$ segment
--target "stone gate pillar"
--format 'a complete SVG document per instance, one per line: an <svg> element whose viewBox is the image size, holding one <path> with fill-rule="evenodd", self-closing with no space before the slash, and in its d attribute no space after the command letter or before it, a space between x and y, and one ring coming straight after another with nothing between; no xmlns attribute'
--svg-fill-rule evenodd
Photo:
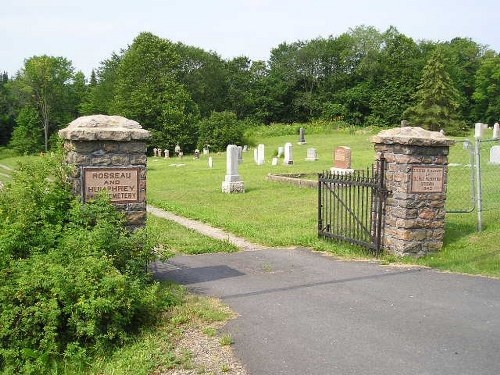
<svg viewBox="0 0 500 375"><path fill-rule="evenodd" d="M59 136L65 140L64 148L67 154L66 161L76 167L75 173L71 178L74 193L86 202L103 190L107 191L113 204L125 213L128 222L127 226L132 229L144 226L146 221L146 169L147 159L146 155L147 145L146 140L150 137L150 133L142 128L137 122L118 116L93 115L81 117L70 123L68 127L59 131Z"/></svg>
<svg viewBox="0 0 500 375"><path fill-rule="evenodd" d="M387 162L385 174L386 187L389 193L386 203L386 208L384 222L384 238L383 243L385 250L392 254L421 256L441 249L443 243L445 219L445 206L447 182L447 170L449 147L454 141L447 138L441 133L428 131L417 127L405 127L382 131L372 139L379 160L383 155Z"/></svg>

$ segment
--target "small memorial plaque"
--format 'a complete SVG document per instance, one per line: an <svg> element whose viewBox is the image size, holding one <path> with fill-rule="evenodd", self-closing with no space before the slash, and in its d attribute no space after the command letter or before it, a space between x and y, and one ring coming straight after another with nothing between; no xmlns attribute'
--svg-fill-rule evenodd
<svg viewBox="0 0 500 375"><path fill-rule="evenodd" d="M349 147L343 146L339 146L341 147L336 148L334 152L334 166L335 168L346 169L350 169L351 167L351 150Z"/></svg>
<svg viewBox="0 0 500 375"><path fill-rule="evenodd" d="M100 191L107 191L110 197L112 202L118 203L139 202L139 168L101 168L83 167L82 179L83 201L86 202L94 198Z"/></svg>
<svg viewBox="0 0 500 375"><path fill-rule="evenodd" d="M444 192L444 167L427 167L413 166L411 169L411 193L440 193Z"/></svg>

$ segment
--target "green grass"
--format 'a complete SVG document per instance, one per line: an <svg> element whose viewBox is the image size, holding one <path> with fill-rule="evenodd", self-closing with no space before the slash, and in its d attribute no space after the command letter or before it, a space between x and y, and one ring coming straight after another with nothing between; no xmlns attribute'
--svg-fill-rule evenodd
<svg viewBox="0 0 500 375"><path fill-rule="evenodd" d="M88 369L81 373L93 374L134 375L160 373L170 368L192 368L190 352L175 353L176 342L180 339L183 331L189 328L195 328L212 333L214 337L217 333L214 324L226 321L235 315L216 299L188 294L184 288L167 283L164 287L170 288L178 293L180 298L179 304L166 313L157 326L138 336L134 342L116 351L108 357L99 359ZM67 374L73 373L74 367L69 366Z"/></svg>
<svg viewBox="0 0 500 375"><path fill-rule="evenodd" d="M217 240L200 234L193 230L180 225L172 221L156 217L156 216L149 214L147 222L148 231L148 235L152 241L156 244L161 258L167 258L172 255L180 253L189 254L198 254L218 252L234 252L238 250L237 247L226 241Z"/></svg>
<svg viewBox="0 0 500 375"><path fill-rule="evenodd" d="M297 145L298 135L278 136L257 139L258 143L266 144L266 166L255 166L252 151L244 154L244 162L240 167L240 173L245 183L247 193L231 195L221 193L221 186L225 173L225 154L212 155L215 165L213 169L208 169L206 157L198 161L186 156L183 160L173 159L168 160L149 158L148 197L150 203L181 215L206 222L253 241L270 246L305 246L350 258L364 258L371 257L366 250L346 244L318 239L316 234L317 222L317 193L315 189L302 188L265 180L268 173L317 173L332 166L333 151L337 146L346 145L352 148L353 169L363 169L375 161L375 154L369 133L340 131L335 133L306 135L307 145ZM448 214L446 220L446 233L443 252L420 259L397 259L387 255L384 261L391 262L399 261L424 265L451 271L500 277L499 257L500 232L496 223L500 221L500 212L498 208L485 211L483 215L486 229L484 233L476 233L476 213L464 214ZM470 198L470 177L467 167L451 172L449 188L450 205L467 208ZM278 148L288 142L293 142L295 164L291 166L271 166L270 161ZM494 189L488 188L488 193L500 201L498 190L500 186L498 168L484 167L486 181L495 181ZM320 160L316 162L305 161L306 149L314 146L318 151ZM465 154L453 150L450 154L450 162L464 163ZM181 162L184 166L170 166Z"/></svg>
<svg viewBox="0 0 500 375"><path fill-rule="evenodd" d="M313 242L317 242L315 233L317 210L317 193L315 189L303 189L279 183L266 181L267 173L293 173L304 172L317 173L332 166L333 147L349 144L353 151L353 166L363 168L374 161L374 153L368 154L361 151L368 147L372 147L367 134L354 138L346 133L327 135L311 135L307 137L308 145L294 145L295 164L291 166L280 165L273 168L270 164L271 157L278 147L295 138L289 136L275 137L262 140L266 147L266 166L258 166L254 165L252 151L244 154L244 162L240 167L240 173L245 183L246 194L221 194L221 184L224 179L226 168L225 154L214 155L214 169L208 169L207 159L195 160L189 158L168 160L150 157L148 164L148 200L152 204L185 216L206 222L225 229L235 234L269 246L308 246ZM321 159L317 162L305 161L307 147L316 147ZM177 167L170 164L182 163L186 165Z"/></svg>

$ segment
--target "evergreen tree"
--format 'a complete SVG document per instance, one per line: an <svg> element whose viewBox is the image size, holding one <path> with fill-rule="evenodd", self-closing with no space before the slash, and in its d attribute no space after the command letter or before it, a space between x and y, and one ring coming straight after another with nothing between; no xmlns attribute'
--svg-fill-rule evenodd
<svg viewBox="0 0 500 375"><path fill-rule="evenodd" d="M442 129L449 134L458 134L464 127L464 123L460 121L459 115L460 95L445 68L445 60L442 51L438 48L432 54L423 70L423 74L415 96L416 104L405 111L404 115L410 122L413 126L421 126L427 129L435 131Z"/></svg>

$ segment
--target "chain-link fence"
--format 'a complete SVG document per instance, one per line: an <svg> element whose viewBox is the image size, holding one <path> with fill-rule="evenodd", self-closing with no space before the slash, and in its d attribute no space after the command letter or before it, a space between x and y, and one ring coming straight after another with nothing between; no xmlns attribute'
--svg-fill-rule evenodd
<svg viewBox="0 0 500 375"><path fill-rule="evenodd" d="M472 141L466 140L458 141L454 146L450 147L448 175L448 190L446 208L448 213L470 214L470 219L477 221L477 226L479 230L490 224L500 222L500 139L477 139Z"/></svg>

